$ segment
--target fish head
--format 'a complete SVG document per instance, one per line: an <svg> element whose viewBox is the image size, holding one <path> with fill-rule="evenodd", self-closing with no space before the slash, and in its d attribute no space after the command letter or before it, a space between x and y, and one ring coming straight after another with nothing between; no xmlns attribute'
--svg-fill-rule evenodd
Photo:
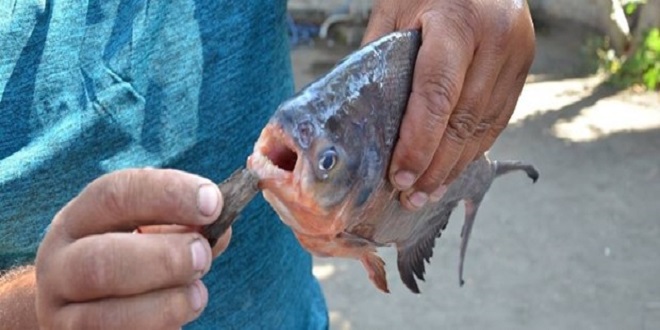
<svg viewBox="0 0 660 330"><path fill-rule="evenodd" d="M364 142L349 125L340 124L338 118L332 117L324 122L320 121L318 116L311 116L304 108L311 106L294 100L283 105L262 131L253 153L248 159L248 167L256 172L260 178L260 186L266 199L273 207L284 222L298 232L308 235L323 235L341 231L346 219L350 215L349 202L354 199L354 191L364 184L357 176L361 171L360 167L369 165L362 162L361 157Z"/></svg>
<svg viewBox="0 0 660 330"><path fill-rule="evenodd" d="M260 186L264 196L285 223L298 233L310 236L333 235L340 233L366 206L368 201L383 184L401 118L410 90L413 65L419 43L419 36L412 32L403 32L375 42L366 46L344 59L328 74L304 88L290 99L281 104L261 133L247 164L260 178Z"/></svg>

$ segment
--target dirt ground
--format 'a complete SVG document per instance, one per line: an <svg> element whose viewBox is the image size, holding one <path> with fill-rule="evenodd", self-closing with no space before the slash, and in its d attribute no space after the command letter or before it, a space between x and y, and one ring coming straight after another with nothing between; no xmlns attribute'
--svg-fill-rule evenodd
<svg viewBox="0 0 660 330"><path fill-rule="evenodd" d="M563 25L543 28L537 35L538 44L535 64L512 121L490 153L493 159L520 159L534 163L541 172L540 181L534 185L522 174L505 176L494 183L480 210L466 257L466 285L459 288L457 271L462 209L454 214L445 233L438 241L419 296L411 293L399 281L393 248L381 249L387 265L391 294L380 293L370 283L360 263L354 260L316 259L314 273L322 283L331 313L331 329L660 329L660 96L656 93L640 93L629 90L620 91L600 85L601 78L586 74L581 48L585 35L579 27ZM327 70L350 50L318 46L297 48L292 54L298 87Z"/></svg>

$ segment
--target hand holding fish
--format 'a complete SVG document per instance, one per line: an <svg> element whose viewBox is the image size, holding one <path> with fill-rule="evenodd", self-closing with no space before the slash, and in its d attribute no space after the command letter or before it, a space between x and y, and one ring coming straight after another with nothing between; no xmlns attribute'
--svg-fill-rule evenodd
<svg viewBox="0 0 660 330"><path fill-rule="evenodd" d="M422 29L422 45L418 53L408 108L403 118L399 140L395 148L389 172L390 179L395 186L403 191L400 202L408 208L417 210L428 201L438 201L446 191L449 184L473 161L489 149L506 126L513 112L533 60L535 49L534 29L528 7L524 0L489 1L467 0L379 0L374 3L373 11L364 39L365 44L395 30L410 29Z"/></svg>
<svg viewBox="0 0 660 330"><path fill-rule="evenodd" d="M200 278L210 270L212 256L221 252L227 247L231 234L230 230L215 244L214 251L196 230L215 220L223 208L223 198L216 185L206 179L180 171L170 170L143 169L118 171L101 177L90 184L55 216L48 233L39 248L36 263L37 289L37 314L41 328L178 329L199 316L206 305L208 293ZM131 232L139 228L143 234L137 235Z"/></svg>

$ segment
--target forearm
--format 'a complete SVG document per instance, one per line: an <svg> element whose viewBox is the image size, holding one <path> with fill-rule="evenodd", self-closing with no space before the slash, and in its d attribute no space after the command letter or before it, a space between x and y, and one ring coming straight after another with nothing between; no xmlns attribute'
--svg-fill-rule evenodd
<svg viewBox="0 0 660 330"><path fill-rule="evenodd" d="M38 329L38 324L36 316L35 298L36 290L36 285L35 268L32 266L26 266L11 271L0 276L0 330L9 329Z"/></svg>

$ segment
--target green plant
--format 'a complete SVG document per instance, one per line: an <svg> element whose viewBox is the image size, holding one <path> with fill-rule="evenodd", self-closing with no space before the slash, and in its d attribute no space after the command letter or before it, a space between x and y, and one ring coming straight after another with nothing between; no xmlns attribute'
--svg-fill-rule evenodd
<svg viewBox="0 0 660 330"><path fill-rule="evenodd" d="M628 86L636 84L641 84L650 90L656 90L660 85L660 28L653 28L645 33L641 41L632 54L619 60L620 64L616 66L612 66L613 72L612 78L613 82Z"/></svg>
<svg viewBox="0 0 660 330"><path fill-rule="evenodd" d="M660 27L655 27L648 30L639 37L635 38L630 34L631 42L626 50L616 51L608 37L596 37L588 39L585 49L593 60L595 54L595 61L590 61L590 66L609 75L609 82L620 87L626 87L636 85L640 85L649 90L660 89ZM629 0L623 2L623 8L626 16L630 17L645 4L647 0Z"/></svg>
<svg viewBox="0 0 660 330"><path fill-rule="evenodd" d="M616 86L625 87L636 85L641 85L650 90L655 90L660 89L660 28L652 28L645 33L642 39L638 41L637 45L633 45L633 51L628 54L617 54L606 37L595 37L588 40L585 48L589 54L595 55L596 61L590 66L596 66L600 72L609 75L608 81Z"/></svg>
<svg viewBox="0 0 660 330"><path fill-rule="evenodd" d="M638 9L639 5L642 5L646 3L646 0L631 0L627 1L624 1L624 8L626 15L631 15Z"/></svg>

